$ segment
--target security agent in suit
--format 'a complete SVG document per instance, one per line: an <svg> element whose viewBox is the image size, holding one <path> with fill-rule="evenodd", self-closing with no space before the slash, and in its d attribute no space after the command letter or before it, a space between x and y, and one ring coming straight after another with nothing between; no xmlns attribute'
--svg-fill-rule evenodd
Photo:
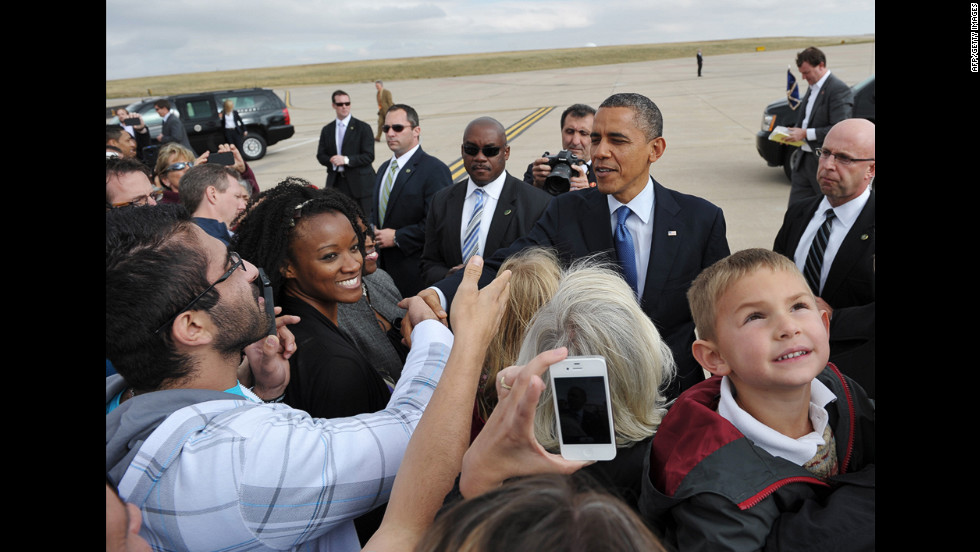
<svg viewBox="0 0 980 552"><path fill-rule="evenodd" d="M621 265L624 272L633 271L641 307L651 319L671 349L678 367L678 377L665 394L672 398L704 377L691 352L694 337L694 327L685 294L694 278L706 267L729 254L724 216L721 209L703 199L666 189L649 176L650 165L663 155L667 143L662 136L663 124L659 108L648 98L639 94L625 93L612 95L602 103L596 115L591 135L591 156L598 180L597 187L555 197L527 236L496 252L486 261L484 275L492 274L509 255L531 246L554 247L564 262L591 255L600 254ZM457 273L435 285L442 297L428 290L419 295L437 309L442 298L449 305L462 276ZM621 205L626 207L622 233L619 221ZM633 255L626 256L626 241L633 243Z"/></svg>
<svg viewBox="0 0 980 552"><path fill-rule="evenodd" d="M432 201L437 192L452 185L451 173L444 163L423 151L419 144L421 130L417 113L411 106L394 103L388 111L383 129L389 149L393 151L393 157L379 168L372 198L373 207L371 217L375 230L376 247L379 251L379 265L390 274L404 297L414 296L423 287L420 269L420 261L425 240L426 219Z"/></svg>
<svg viewBox="0 0 980 552"><path fill-rule="evenodd" d="M569 151L585 162L585 167L574 167L579 173L570 179L570 190L582 189L596 186L596 177L590 161L590 155L591 133L596 109L584 104L574 104L566 109L561 116L560 123L561 129L562 149ZM552 169L548 163L546 157L542 157L533 161L528 167L523 177L524 182L531 184L538 188L544 189L545 181Z"/></svg>
<svg viewBox="0 0 980 552"><path fill-rule="evenodd" d="M790 205L804 198L821 196L821 188L817 181L817 161L814 153L817 148L821 147L827 134L834 125L843 120L851 117L854 103L853 94L850 88L827 70L825 54L820 50L811 46L797 54L796 62L802 76L809 84L808 90L801 104L803 108L799 115L797 127L790 127L788 134L792 141L804 141L795 159L792 174L792 185L789 201Z"/></svg>
<svg viewBox="0 0 980 552"><path fill-rule="evenodd" d="M352 117L350 96L342 90L336 90L332 96L332 104L336 114L336 120L322 128L317 153L317 161L327 167L326 188L335 188L357 201L366 214L372 210L371 194L374 184L375 174L372 164L374 160L374 145L372 139L372 130L368 124ZM338 149L338 138L342 141Z"/></svg>
<svg viewBox="0 0 980 552"><path fill-rule="evenodd" d="M544 211L551 199L550 195L511 176L504 170L510 152L504 127L495 119L483 117L470 122L463 135L462 158L469 178L449 188L443 189L434 197L426 221L425 244L423 251L421 268L425 285L430 285L461 269L472 255L481 255L505 247L526 234Z"/></svg>
<svg viewBox="0 0 980 552"><path fill-rule="evenodd" d="M190 143L183 125L178 116L171 111L171 104L169 100L163 99L159 99L154 104L154 108L157 113L163 120L161 134L156 137L157 142L163 143L178 142L193 152L194 150Z"/></svg>
<svg viewBox="0 0 980 552"><path fill-rule="evenodd" d="M382 134L382 128L388 109L394 104L391 91L384 88L383 80L375 80L375 86L377 90L377 102L379 107L378 112L378 129L375 138L375 142L379 142Z"/></svg>
<svg viewBox="0 0 980 552"><path fill-rule="evenodd" d="M819 307L830 312L831 360L858 382L873 397L874 389L875 292L874 283L875 223L875 193L869 186L875 174L875 124L863 119L849 119L836 124L827 135L819 159L818 177L823 194L818 198L807 199L790 205L774 243L774 251L792 258L812 283ZM827 224L830 232L824 242L817 236ZM807 260L816 240L817 246L813 253L814 260ZM833 209L833 215L828 223L827 209Z"/></svg>

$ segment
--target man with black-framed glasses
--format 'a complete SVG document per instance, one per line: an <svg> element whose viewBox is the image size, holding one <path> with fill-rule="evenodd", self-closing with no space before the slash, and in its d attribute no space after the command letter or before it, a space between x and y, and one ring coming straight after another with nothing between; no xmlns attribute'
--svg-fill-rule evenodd
<svg viewBox="0 0 980 552"><path fill-rule="evenodd" d="M305 543L317 550L360 550L353 519L385 502L408 442L443 373L478 372L499 304L475 291L479 270L471 271L469 332L460 332L459 350L450 351L455 339L421 300L412 300L405 318L411 326L413 348L385 410L352 418L318 419L280 403L290 376L288 359L297 347L285 324L298 322L298 317L281 317L270 336L271 315L260 289L272 286L255 267L196 226L180 206L164 205L150 209L116 209L106 214L106 355L119 372L106 380L106 476L124 501L140 507L144 523L140 534L158 549L214 550L241 547L256 550L291 549Z"/></svg>
<svg viewBox="0 0 980 552"><path fill-rule="evenodd" d="M820 149L814 151L818 158L817 176L822 195L796 202L790 206L775 240L773 250L794 260L804 275L817 298L818 306L830 314L831 361L862 385L870 397L874 398L874 350L875 296L874 273L875 237L875 195L871 185L875 175L875 124L863 119L847 119L831 127Z"/></svg>
<svg viewBox="0 0 980 552"><path fill-rule="evenodd" d="M106 210L135 206L156 205L163 195L162 189L154 188L150 180L148 168L142 163L134 158L117 158L106 158Z"/></svg>
<svg viewBox="0 0 980 552"><path fill-rule="evenodd" d="M489 254L512 243L526 234L542 214L550 201L551 195L508 174L505 169L510 152L504 127L492 117L481 117L469 123L465 129L461 150L464 166L469 178L441 191L434 197L426 223L425 243L421 265L425 285L430 285L460 270L472 256Z"/></svg>
<svg viewBox="0 0 980 552"><path fill-rule="evenodd" d="M422 150L420 143L421 128L417 111L406 104L394 104L388 109L382 129L386 144L393 153L391 159L382 164L377 173L369 216L374 227L380 267L389 273L404 297L415 295L423 286L419 265L425 240L426 220L432 200L437 192L452 185L452 176L446 164Z"/></svg>

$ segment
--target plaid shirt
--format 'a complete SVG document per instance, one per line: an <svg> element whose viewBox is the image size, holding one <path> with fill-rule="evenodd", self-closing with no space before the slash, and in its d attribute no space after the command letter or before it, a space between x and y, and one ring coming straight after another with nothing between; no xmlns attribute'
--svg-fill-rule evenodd
<svg viewBox="0 0 980 552"><path fill-rule="evenodd" d="M141 534L157 550L360 550L352 519L387 501L407 444L441 375L452 344L452 334L439 323L426 321L415 328L412 348L401 377L385 410L348 418L314 419L304 412L279 404L263 404L250 394L249 400L216 400L196 404L174 412L146 439L119 483L120 496L141 508L143 519Z"/></svg>

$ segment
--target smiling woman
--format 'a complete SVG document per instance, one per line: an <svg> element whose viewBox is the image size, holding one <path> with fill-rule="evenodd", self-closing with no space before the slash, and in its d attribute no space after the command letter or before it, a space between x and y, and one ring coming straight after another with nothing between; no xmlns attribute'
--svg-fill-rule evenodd
<svg viewBox="0 0 980 552"><path fill-rule="evenodd" d="M273 285L276 303L285 313L299 316L302 321L290 327L296 337L298 351L290 358L291 376L284 400L289 405L306 411L315 417L334 418L384 410L391 393L383 375L372 368L350 339L338 327L338 303L358 303L362 295L363 233L351 223L355 218L350 202L333 190L315 190L304 181L290 178L260 197L256 207L245 216L239 228L234 248L244 257L265 268Z"/></svg>

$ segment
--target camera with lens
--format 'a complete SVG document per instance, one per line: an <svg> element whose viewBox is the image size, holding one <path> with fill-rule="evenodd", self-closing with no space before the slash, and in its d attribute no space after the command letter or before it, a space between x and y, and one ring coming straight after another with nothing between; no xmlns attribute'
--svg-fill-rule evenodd
<svg viewBox="0 0 980 552"><path fill-rule="evenodd" d="M580 165L585 162L568 150L562 150L557 154L552 156L547 151L541 156L547 158L549 166L553 168L545 181L544 189L550 194L555 196L570 191L570 179L574 172L572 165Z"/></svg>

